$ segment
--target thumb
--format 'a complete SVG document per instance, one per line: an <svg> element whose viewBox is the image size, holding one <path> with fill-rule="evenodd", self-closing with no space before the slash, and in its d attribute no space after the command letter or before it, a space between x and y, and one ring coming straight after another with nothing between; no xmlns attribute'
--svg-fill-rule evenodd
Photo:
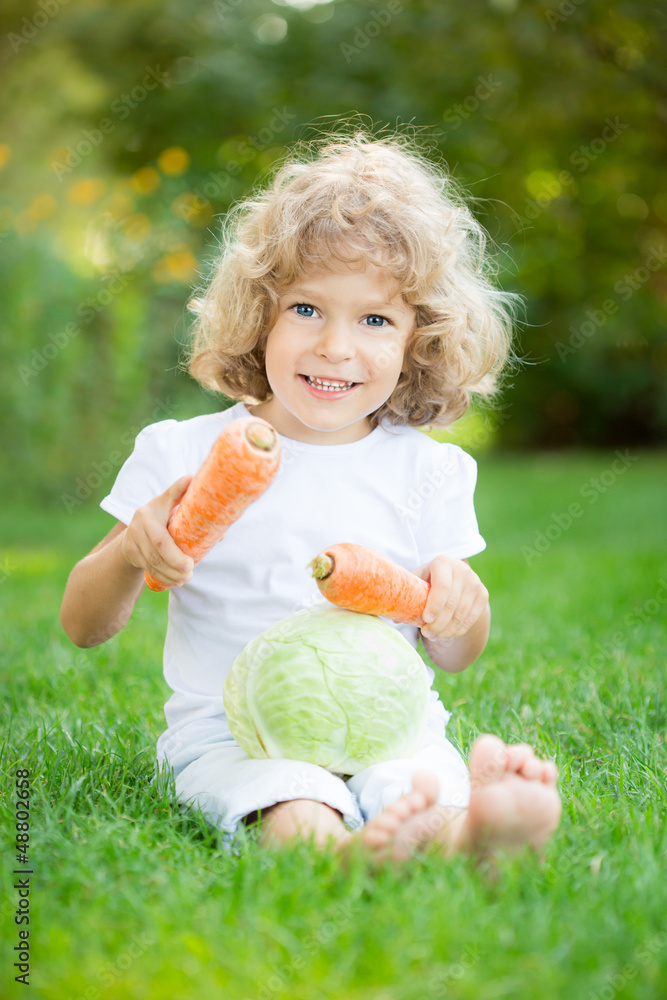
<svg viewBox="0 0 667 1000"><path fill-rule="evenodd" d="M174 482L165 492L164 496L172 497L177 499L180 498L187 488L189 484L194 477L191 473L183 476Z"/></svg>
<svg viewBox="0 0 667 1000"><path fill-rule="evenodd" d="M179 503L193 478L193 475L187 475L180 478L171 485L160 497L161 505L167 515L172 511L173 507Z"/></svg>
<svg viewBox="0 0 667 1000"><path fill-rule="evenodd" d="M417 568L412 570L413 573L421 579L428 583L430 582L430 564L428 563Z"/></svg>

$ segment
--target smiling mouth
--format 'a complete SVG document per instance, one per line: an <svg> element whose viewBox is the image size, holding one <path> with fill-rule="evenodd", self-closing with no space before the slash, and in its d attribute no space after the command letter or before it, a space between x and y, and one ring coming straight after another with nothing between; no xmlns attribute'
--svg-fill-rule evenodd
<svg viewBox="0 0 667 1000"><path fill-rule="evenodd" d="M318 390L333 393L338 393L348 391L361 383L350 381L346 381L330 379L320 379L316 377L312 377L307 375L300 375L309 385Z"/></svg>

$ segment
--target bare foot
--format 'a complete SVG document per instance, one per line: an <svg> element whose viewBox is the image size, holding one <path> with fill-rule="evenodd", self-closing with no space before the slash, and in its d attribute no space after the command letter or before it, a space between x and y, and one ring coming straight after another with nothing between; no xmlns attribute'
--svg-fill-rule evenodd
<svg viewBox="0 0 667 1000"><path fill-rule="evenodd" d="M417 850L435 841L449 853L456 850L488 859L500 852L514 853L527 846L539 849L557 828L562 806L556 786L558 772L554 762L540 760L528 744L505 745L497 736L483 735L476 740L470 755L471 798L468 809L437 806L438 780L430 771L420 771L413 776L413 790L400 798L355 834L346 833L335 845L344 860L360 849L372 862L402 861L412 857Z"/></svg>
<svg viewBox="0 0 667 1000"><path fill-rule="evenodd" d="M435 775L427 771L419 771L413 777L412 790L398 799L356 833L347 833L335 846L343 859L347 859L360 850L371 862L382 864L388 861L401 861L411 857L417 848L433 838L433 816L439 785Z"/></svg>
<svg viewBox="0 0 667 1000"><path fill-rule="evenodd" d="M543 845L557 827L560 819L561 804L556 785L558 774L555 763L538 759L532 748L525 744L505 745L497 736L485 735L477 739L471 751L470 760L471 795L469 807L462 815L453 836L454 846L473 854L489 856L499 851L514 852L525 846L537 848Z"/></svg>

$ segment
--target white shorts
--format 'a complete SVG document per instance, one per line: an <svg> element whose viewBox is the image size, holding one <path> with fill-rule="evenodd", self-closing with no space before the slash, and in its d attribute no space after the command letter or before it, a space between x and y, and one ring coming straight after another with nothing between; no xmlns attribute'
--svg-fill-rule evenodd
<svg viewBox="0 0 667 1000"><path fill-rule="evenodd" d="M219 731L212 730L210 724L198 740L172 742L171 753L164 752L161 767L154 779L173 773L177 800L181 805L200 810L208 824L223 831L223 846L231 847L236 835L244 829L243 818L279 802L297 799L313 799L340 811L345 825L350 831L359 829L412 787L412 775L419 770L431 770L439 781L438 805L467 807L470 795L470 785L467 767L458 751L445 736L446 714L442 711L433 710L421 745L412 757L385 761L368 767L346 780L317 765L290 759L250 759L233 739L224 719L219 720Z"/></svg>

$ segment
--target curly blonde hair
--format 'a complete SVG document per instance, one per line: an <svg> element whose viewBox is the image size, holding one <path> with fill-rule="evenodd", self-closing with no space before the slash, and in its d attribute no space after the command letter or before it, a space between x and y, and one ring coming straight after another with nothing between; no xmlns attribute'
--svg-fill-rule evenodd
<svg viewBox="0 0 667 1000"><path fill-rule="evenodd" d="M486 236L450 177L400 133L379 139L359 127L351 135L340 134L301 144L273 167L274 178L229 209L222 226L221 251L207 286L187 304L197 317L185 367L201 385L252 404L265 402L272 395L264 364L266 338L277 318L280 295L308 269L330 269L335 259L347 265L365 260L387 269L398 282L405 302L416 310L414 327L406 345L402 372L390 397L368 419L373 430L385 416L392 424L448 426L468 409L473 394L486 403L498 393L500 372L515 360L512 352L513 308L520 296L498 290L490 281L493 264L485 253Z"/></svg>

